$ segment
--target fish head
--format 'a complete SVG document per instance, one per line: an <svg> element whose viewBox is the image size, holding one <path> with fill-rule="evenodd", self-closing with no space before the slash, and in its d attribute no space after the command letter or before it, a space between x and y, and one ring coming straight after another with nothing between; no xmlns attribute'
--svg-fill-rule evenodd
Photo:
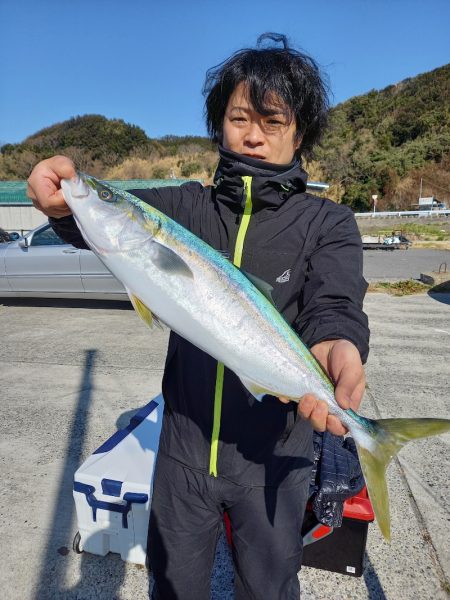
<svg viewBox="0 0 450 600"><path fill-rule="evenodd" d="M144 218L142 211L136 204L132 202L128 193L117 189L89 175L78 173L74 178L62 180L61 185L65 199L71 210L86 243L95 251L102 256L112 253L129 251L141 247L146 241L151 240L159 226L149 218Z"/></svg>

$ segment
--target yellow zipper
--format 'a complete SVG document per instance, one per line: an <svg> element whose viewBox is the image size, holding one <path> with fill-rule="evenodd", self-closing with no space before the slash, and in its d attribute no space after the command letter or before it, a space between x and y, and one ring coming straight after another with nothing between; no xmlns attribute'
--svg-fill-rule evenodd
<svg viewBox="0 0 450 600"><path fill-rule="evenodd" d="M210 457L210 465L209 469L210 475L217 476L218 443L219 439L222 403L224 375L224 367L223 363L218 362L217 366L214 405L213 427L212 431ZM243 176L245 199L245 204L243 214L237 235L233 259L233 263L237 268L241 267L243 247L252 212L251 184L252 180L252 176Z"/></svg>

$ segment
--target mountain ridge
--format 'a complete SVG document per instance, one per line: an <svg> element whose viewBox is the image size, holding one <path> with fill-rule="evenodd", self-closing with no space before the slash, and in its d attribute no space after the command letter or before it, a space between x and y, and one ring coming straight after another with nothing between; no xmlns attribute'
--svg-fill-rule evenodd
<svg viewBox="0 0 450 600"><path fill-rule="evenodd" d="M354 210L370 210L373 194L379 197L379 208L406 208L417 198L420 180L426 181L423 195L439 196L450 204L450 63L427 72L408 78L379 90L373 90L340 103L329 110L329 126L317 151L315 160L304 165L312 178L331 183L329 194L333 200L347 204ZM106 179L192 177L210 180L217 164L216 145L203 136L179 136L169 135L156 139L148 137L142 128L119 119L108 119L101 115L85 115L73 117L35 132L19 144L1 145L0 164L0 179L24 179L38 160L60 153L70 156L79 168Z"/></svg>

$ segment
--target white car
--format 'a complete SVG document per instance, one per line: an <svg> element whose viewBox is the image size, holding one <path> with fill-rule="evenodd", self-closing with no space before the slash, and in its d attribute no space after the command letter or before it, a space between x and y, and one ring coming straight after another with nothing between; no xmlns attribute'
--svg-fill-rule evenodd
<svg viewBox="0 0 450 600"><path fill-rule="evenodd" d="M123 286L91 251L78 249L62 240L53 230L47 222L20 239L0 244L0 297L80 298L122 300L129 300Z"/></svg>

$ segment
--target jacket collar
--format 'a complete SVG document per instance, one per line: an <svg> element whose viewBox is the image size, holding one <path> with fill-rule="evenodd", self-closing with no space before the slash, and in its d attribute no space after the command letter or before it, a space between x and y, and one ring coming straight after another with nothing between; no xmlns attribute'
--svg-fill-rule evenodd
<svg viewBox="0 0 450 600"><path fill-rule="evenodd" d="M227 150L220 146L219 150L220 160L214 179L217 194L223 203L243 205L243 176L252 176L252 197L253 211L257 211L263 208L280 206L294 193L300 193L306 190L307 173L302 169L300 162L296 159L288 164L280 165L249 157Z"/></svg>

